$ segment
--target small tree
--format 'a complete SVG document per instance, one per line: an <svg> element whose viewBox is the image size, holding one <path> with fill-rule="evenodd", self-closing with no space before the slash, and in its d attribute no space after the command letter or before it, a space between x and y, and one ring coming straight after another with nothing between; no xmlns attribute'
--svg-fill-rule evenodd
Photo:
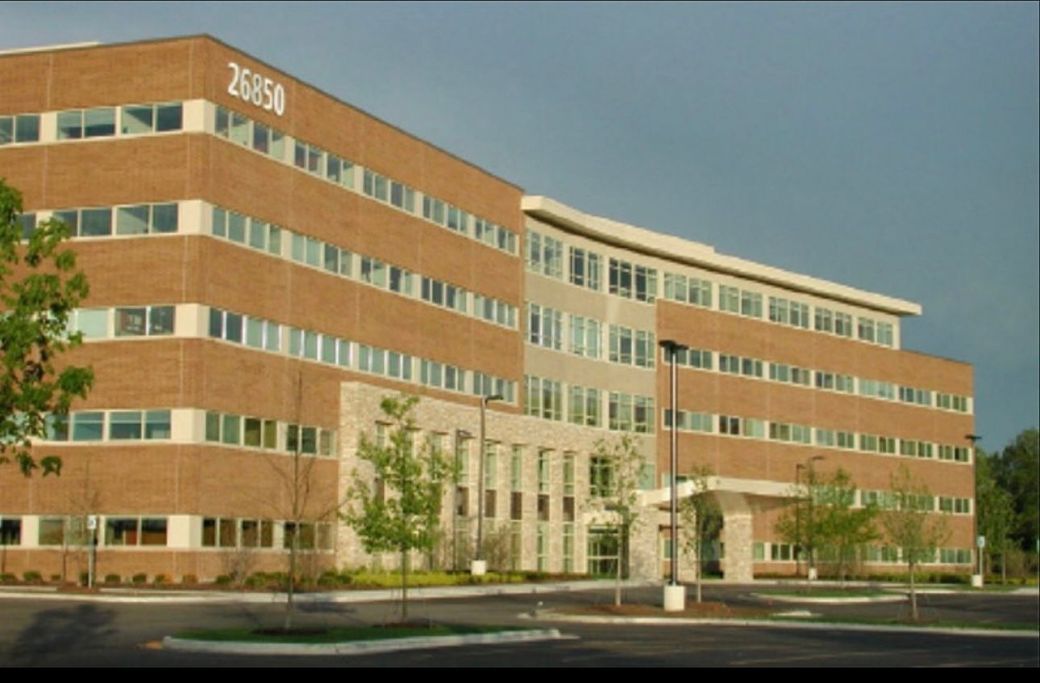
<svg viewBox="0 0 1040 683"><path fill-rule="evenodd" d="M835 565L835 572L843 584L851 566L856 560L860 548L880 537L875 524L878 512L876 505L869 503L860 508L855 507L856 489L848 473L839 468L831 477L817 482L813 493L816 511L814 517L817 524L817 545Z"/></svg>
<svg viewBox="0 0 1040 683"><path fill-rule="evenodd" d="M1011 544L1011 535L1014 526L1015 516L1012 496L1000 486L994 476L992 456L987 456L977 448L976 453L976 509L979 533L986 538L985 557L1000 557L1001 567L1002 583L1006 583L1007 571L1007 552ZM985 574L985 566L981 570Z"/></svg>
<svg viewBox="0 0 1040 683"><path fill-rule="evenodd" d="M877 507L870 503L860 508L855 508L856 488L849 474L840 468L830 476L819 476L810 467L808 483L794 491L794 501L776 522L775 531L786 542L793 544L797 551L804 547L808 549L811 559L822 556L834 563L836 574L844 581L860 547L879 538L876 527Z"/></svg>
<svg viewBox="0 0 1040 683"><path fill-rule="evenodd" d="M694 558L696 594L696 602L702 602L703 549L705 542L715 537L722 527L723 519L718 503L708 490L708 478L714 474L709 468L704 467L696 469L689 475L687 480L693 483L693 492L690 497L684 499L680 508L681 518L681 528L683 535L683 550Z"/></svg>
<svg viewBox="0 0 1040 683"><path fill-rule="evenodd" d="M945 541L948 536L946 520L933 514L934 498L926 487L915 482L908 468L904 464L892 475L891 484L892 502L882 516L882 523L889 542L900 550L902 560L908 569L911 606L911 619L918 621L918 613L915 583L915 572L919 564L933 561L937 550Z"/></svg>
<svg viewBox="0 0 1040 683"><path fill-rule="evenodd" d="M414 397L382 399L381 410L391 424L384 443L377 443L362 434L358 457L371 465L375 480L354 470L345 520L359 535L367 553L397 551L400 555L400 566L402 593L402 622L408 619L408 576L410 551L428 551L436 541L445 484L450 478L451 466L442 453L425 443L416 454L413 442L415 427L412 411L419 400Z"/></svg>
<svg viewBox="0 0 1040 683"><path fill-rule="evenodd" d="M18 216L22 210L21 194L0 179L0 350L0 465L15 460L24 475L29 476L34 468L41 467L44 474L60 474L61 460L55 456L45 456L37 463L30 452L31 439L45 436L47 414L66 415L74 397L85 397L94 380L90 368L67 366L59 372L54 363L63 353L81 342L80 334L69 332L70 317L75 308L89 294L85 275L76 269L76 254L63 246L69 235L68 227L60 221L49 220L24 231ZM26 243L22 244L25 233L29 233Z"/></svg>
<svg viewBox="0 0 1040 683"><path fill-rule="evenodd" d="M623 567L627 562L631 534L640 524L639 490L644 461L634 437L628 434L624 434L613 440L599 440L594 448L590 470L590 505L594 511L601 513L604 521L615 530L617 537L617 559L615 577L615 605L622 605L621 583Z"/></svg>

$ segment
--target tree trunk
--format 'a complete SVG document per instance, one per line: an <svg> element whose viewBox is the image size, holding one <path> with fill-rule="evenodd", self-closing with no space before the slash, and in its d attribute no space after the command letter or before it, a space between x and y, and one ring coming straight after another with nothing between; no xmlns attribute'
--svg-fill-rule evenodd
<svg viewBox="0 0 1040 683"><path fill-rule="evenodd" d="M621 589L622 569L622 553L621 532L619 528L618 534L615 579L615 591L614 602L615 606L620 606L622 603Z"/></svg>
<svg viewBox="0 0 1040 683"><path fill-rule="evenodd" d="M401 552L401 569L402 591L402 622L406 623L408 619L408 586L407 582L408 568L408 564L409 560L407 547L402 547Z"/></svg>
<svg viewBox="0 0 1040 683"><path fill-rule="evenodd" d="M910 563L909 567L910 573L910 588L911 610L911 615L912 621L917 622L918 620L918 612L915 587L914 564Z"/></svg>
<svg viewBox="0 0 1040 683"><path fill-rule="evenodd" d="M283 626L283 630L287 632L291 630L293 621L295 580L298 536L299 536L299 527L297 524L290 547L289 568L287 579L287 597L285 617Z"/></svg>
<svg viewBox="0 0 1040 683"><path fill-rule="evenodd" d="M694 563L696 586L696 602L701 604L702 600L702 550L703 546L700 534L698 534L697 542L695 548L695 554Z"/></svg>

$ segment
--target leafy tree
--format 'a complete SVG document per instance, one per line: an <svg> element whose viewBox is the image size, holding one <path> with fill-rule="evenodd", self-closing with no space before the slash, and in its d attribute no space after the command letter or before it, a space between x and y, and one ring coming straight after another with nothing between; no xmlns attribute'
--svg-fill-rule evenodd
<svg viewBox="0 0 1040 683"><path fill-rule="evenodd" d="M1014 511L1014 521L1011 536L1020 548L1032 552L1040 535L1040 433L1035 427L1023 431L1011 442L993 462L994 477L1000 486L1009 493L1012 499Z"/></svg>
<svg viewBox="0 0 1040 683"><path fill-rule="evenodd" d="M878 512L873 504L855 508L856 488L849 474L840 468L831 475L820 477L810 468L808 486L797 491L794 503L777 519L776 530L780 537L797 548L807 547L813 556L819 550L822 557L834 563L836 573L843 582L856 559L859 548L879 538L875 523Z"/></svg>
<svg viewBox="0 0 1040 683"><path fill-rule="evenodd" d="M994 474L994 456L988 456L980 449L976 449L976 513L979 533L986 538L985 558L989 558L992 568L992 558L1000 556L1002 582L1006 584L1007 572L1007 553L1012 543L1011 536L1015 520L1014 506L1011 494L1001 487Z"/></svg>
<svg viewBox="0 0 1040 683"><path fill-rule="evenodd" d="M628 434L624 434L612 440L599 439L591 456L591 495L589 505L595 511L601 513L602 521L615 530L618 540L615 579L615 606L622 603L621 581L629 550L631 533L641 524L639 500L640 483L644 467L644 458L634 437Z"/></svg>
<svg viewBox="0 0 1040 683"><path fill-rule="evenodd" d="M889 542L900 550L902 561L907 565L911 600L911 616L914 621L918 621L918 613L915 583L915 571L920 563L933 561L937 550L949 536L945 519L933 513L934 499L927 487L917 483L906 466L902 465L892 476L890 487L892 497L891 504L882 514L882 524Z"/></svg>
<svg viewBox="0 0 1040 683"><path fill-rule="evenodd" d="M416 429L412 413L418 401L417 397L397 398L386 397L381 401L381 410L391 424L384 442L374 441L362 434L358 457L371 465L375 480L354 470L345 520L359 535L368 553L395 551L399 553L402 593L402 620L407 622L409 553L416 550L427 551L432 548L438 536L440 514L445 484L451 477L451 466L444 455L427 443L416 453L413 440Z"/></svg>
<svg viewBox="0 0 1040 683"><path fill-rule="evenodd" d="M693 483L693 494L682 501L680 509L683 537L683 550L694 557L696 594L696 602L702 602L703 548L706 541L715 537L722 527L723 519L718 503L708 490L708 479L714 474L710 468L704 467L695 470L689 475L687 480Z"/></svg>
<svg viewBox="0 0 1040 683"><path fill-rule="evenodd" d="M69 366L57 371L56 362L65 351L81 342L80 334L68 332L71 313L89 292L85 275L76 269L76 253L64 247L70 231L61 221L49 220L36 225L23 246L23 229L19 217L23 207L20 193L0 179L0 348L2 355L0 373L0 465L15 460L24 476L39 466L45 474L60 474L61 460L55 456L45 456L37 464L30 451L32 438L45 436L47 414L66 415L75 397L84 398L93 382L93 372L88 368Z"/></svg>

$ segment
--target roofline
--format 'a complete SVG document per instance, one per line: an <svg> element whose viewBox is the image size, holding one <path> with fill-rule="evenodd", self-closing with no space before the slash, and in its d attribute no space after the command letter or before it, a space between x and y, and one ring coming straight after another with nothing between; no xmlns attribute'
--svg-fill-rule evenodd
<svg viewBox="0 0 1040 683"><path fill-rule="evenodd" d="M548 197L525 195L521 201L521 208L524 213L566 230L604 242L642 253L709 269L861 306L900 316L922 315L921 304L866 291L719 253L711 246L582 212Z"/></svg>
<svg viewBox="0 0 1040 683"><path fill-rule="evenodd" d="M0 57L4 56L64 50L84 50L170 42L202 39L211 41L235 52L245 55L275 72L292 79L348 108L360 113L386 126L407 137L422 143L451 158L515 189L523 192L524 188L502 177L435 144L399 127L308 82L241 49L231 45L209 33L194 34L111 43L103 43L95 41L63 45L20 48L8 51L0 51Z"/></svg>

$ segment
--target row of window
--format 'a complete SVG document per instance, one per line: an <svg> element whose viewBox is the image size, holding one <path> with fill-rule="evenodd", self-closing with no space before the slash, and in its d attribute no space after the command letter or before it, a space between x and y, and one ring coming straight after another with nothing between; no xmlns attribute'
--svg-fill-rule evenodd
<svg viewBox="0 0 1040 683"><path fill-rule="evenodd" d="M921 494L903 500L902 506L909 505L915 510L929 512L937 511L948 514L970 515L972 506L971 499L967 498L936 496ZM884 510L898 509L901 505L901 499L899 495L891 491L879 490L861 490L859 494L859 501L862 506L873 505Z"/></svg>
<svg viewBox="0 0 1040 683"><path fill-rule="evenodd" d="M182 103L178 102L131 105L66 110L57 112L55 138L60 141L114 136L118 134L122 136L181 131L183 123ZM41 136L41 114L36 114L0 115L0 145L40 142Z"/></svg>
<svg viewBox="0 0 1040 683"><path fill-rule="evenodd" d="M334 527L331 523L291 522L279 522L268 519L215 517L203 517L202 522L201 547L234 548L275 548L276 530L281 532L281 548L290 549L295 543L297 548L303 550L332 550L334 542Z"/></svg>
<svg viewBox="0 0 1040 683"><path fill-rule="evenodd" d="M416 376L414 365L419 362L419 383L428 386L463 393L469 392L475 395L490 395L483 392L492 387L509 402L515 402L515 383L485 374L426 359L418 359L407 354L354 342L334 336L284 325L255 317L210 307L208 336L260 350L278 353L285 347L290 356L356 370L412 383ZM287 345L282 341L283 327L287 338ZM473 377L472 383L466 382L469 375Z"/></svg>
<svg viewBox="0 0 1040 683"><path fill-rule="evenodd" d="M676 428L681 431L711 433L771 440L849 450L932 459L937 451L940 460L970 463L970 450L966 447L938 444L917 440L820 428L790 423L773 422L756 418L722 415L717 416L703 412L679 410ZM663 409L663 428L670 428L672 421L671 409Z"/></svg>
<svg viewBox="0 0 1040 683"><path fill-rule="evenodd" d="M652 433L654 429L653 419L654 407L654 398L618 392L606 392L596 388L569 386L565 395L561 381L527 375L525 379L525 414L551 420L564 421L564 398L567 398L566 420L574 424L597 427L602 427L602 400L605 393L607 400L607 426L610 430L643 433Z"/></svg>
<svg viewBox="0 0 1040 683"><path fill-rule="evenodd" d="M331 550L333 546L333 526L328 523L306 523L278 522L267 519L242 519L206 517L201 520L201 547L240 548L274 548L277 529L280 533L283 548L289 549L299 535L297 548ZM161 516L109 516L103 516L98 528L97 543L103 547L164 547L168 545L168 518ZM74 517L40 517L38 521L37 545L41 547L63 547L88 545L91 535L84 516ZM17 546L22 544L23 520L19 517L4 517L0 522L0 546Z"/></svg>
<svg viewBox="0 0 1040 683"><path fill-rule="evenodd" d="M507 229L488 220L466 212L442 200L426 195L422 199L421 214L418 209L417 190L369 169L361 171L361 189L356 188L356 166L350 161L302 140L294 140L292 164L302 170L351 191L360 192L371 198L454 231L499 250L515 255L517 251L517 235ZM237 112L216 106L215 131L217 135L284 163L286 134Z"/></svg>
<svg viewBox="0 0 1040 683"><path fill-rule="evenodd" d="M227 413L207 411L205 418L205 438L206 442L284 452L292 454L299 453L305 455L335 457L335 432L318 427L291 424L280 421L255 417L248 417Z"/></svg>
<svg viewBox="0 0 1040 683"><path fill-rule="evenodd" d="M119 121L119 135L136 135L178 131L182 129L183 112L181 102L159 104L127 105L120 107L103 107L60 111L57 115L57 140L69 140L115 136L117 132L117 117Z"/></svg>
<svg viewBox="0 0 1040 683"><path fill-rule="evenodd" d="M168 234L177 232L179 220L178 203L158 203L110 207L76 208L56 210L51 213L52 219L63 221L69 228L70 238L88 238L116 236L136 236L150 234ZM22 228L22 239L28 239L35 228L38 217L36 213L23 213L19 218Z"/></svg>
<svg viewBox="0 0 1040 683"><path fill-rule="evenodd" d="M893 324L858 316L856 329L851 315L816 306L814 330L890 347L894 345ZM658 273L656 269L612 258L609 262L609 293L651 304L656 298ZM528 270L549 277L564 280L564 242L549 236L528 229L527 236L526 261ZM664 299L710 308L712 304L712 281L694 277L664 272ZM718 310L760 319L764 317L763 294L733 286L719 285ZM596 291L600 291L600 255L587 250L568 246L570 252L568 282ZM768 302L768 321L808 330L811 322L809 304L770 295Z"/></svg>
<svg viewBox="0 0 1040 683"><path fill-rule="evenodd" d="M915 405L967 412L967 397L940 394L930 390L898 385L886 381L857 378L850 375L828 372L718 352L718 372L763 379L765 366L769 365L768 380L824 390L892 401L898 400ZM714 351L691 348L683 348L676 351L676 364L695 369L712 370ZM663 362L670 362L667 349L662 349ZM932 400L933 396L943 396L949 399L942 402Z"/></svg>
<svg viewBox="0 0 1040 683"><path fill-rule="evenodd" d="M131 306L125 307L90 309L76 309L70 317L70 326L72 331L80 333L84 339L106 339L116 337L162 336L173 334L175 330L176 308L172 306Z"/></svg>
<svg viewBox="0 0 1040 683"><path fill-rule="evenodd" d="M563 350L565 338L569 337L568 352L591 359L600 359L602 352L602 323L592 318L570 314L568 320L569 336L564 330L563 313L557 309L528 302L527 307L527 341L532 344L559 351ZM655 336L652 332L633 329L618 325L609 325L608 358L610 362L645 368L653 368L655 355Z"/></svg>
<svg viewBox="0 0 1040 683"><path fill-rule="evenodd" d="M275 256L320 269L332 274L359 281L406 296L419 298L430 304L511 328L516 328L516 308L506 302L474 293L455 285L412 273L407 270L368 256L358 255L330 243L300 234L260 220L214 206L212 228L213 235ZM282 253L283 233L290 245L288 258ZM415 292L415 280L420 282L419 292Z"/></svg>
<svg viewBox="0 0 1040 683"><path fill-rule="evenodd" d="M796 553L796 549L792 544L755 542L753 546L753 561L766 561L766 546L769 546L769 560L776 562L792 562L798 559L805 561L805 556L800 553ZM872 563L901 564L899 548L888 546L871 546L863 547L863 560ZM949 564L966 565L972 563L972 554L970 549L958 548L940 548L931 562L925 562L932 564ZM796 554L803 555L796 559Z"/></svg>
<svg viewBox="0 0 1040 683"><path fill-rule="evenodd" d="M47 441L66 442L84 442L146 440L169 440L171 436L171 412L168 408L161 410L129 410L83 411L74 412L67 415L49 415L46 424L46 437Z"/></svg>

